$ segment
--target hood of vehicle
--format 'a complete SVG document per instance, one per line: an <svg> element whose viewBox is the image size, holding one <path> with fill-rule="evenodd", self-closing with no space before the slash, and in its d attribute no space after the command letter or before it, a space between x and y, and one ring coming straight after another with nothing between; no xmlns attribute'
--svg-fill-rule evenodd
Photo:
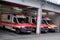
<svg viewBox="0 0 60 40"><path fill-rule="evenodd" d="M46 24L41 24L41 27L48 27L48 25Z"/></svg>
<svg viewBox="0 0 60 40"><path fill-rule="evenodd" d="M48 27L57 27L57 25L55 24L48 24Z"/></svg>
<svg viewBox="0 0 60 40"><path fill-rule="evenodd" d="M41 24L41 27L47 27L49 25L45 24ZM32 24L31 23L32 27L37 27L37 24Z"/></svg>
<svg viewBox="0 0 60 40"><path fill-rule="evenodd" d="M30 27L33 26L29 23L19 23L16 25L21 26Z"/></svg>

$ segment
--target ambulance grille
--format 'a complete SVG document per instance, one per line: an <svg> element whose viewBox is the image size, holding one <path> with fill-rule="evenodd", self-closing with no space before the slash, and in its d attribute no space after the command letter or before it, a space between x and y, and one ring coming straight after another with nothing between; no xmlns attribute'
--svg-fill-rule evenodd
<svg viewBox="0 0 60 40"><path fill-rule="evenodd" d="M30 27L26 27L26 29L33 29Z"/></svg>

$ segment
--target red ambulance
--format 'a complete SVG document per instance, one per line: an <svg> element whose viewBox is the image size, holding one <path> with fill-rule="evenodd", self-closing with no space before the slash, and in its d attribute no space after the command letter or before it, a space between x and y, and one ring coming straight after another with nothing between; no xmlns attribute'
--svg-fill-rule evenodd
<svg viewBox="0 0 60 40"><path fill-rule="evenodd" d="M32 33L32 27L31 23L28 22L28 16L27 16L23 14L12 13L4 12L6 13L2 13L0 17L1 21L0 19L0 27L6 28L9 29L16 31L16 33Z"/></svg>
<svg viewBox="0 0 60 40"><path fill-rule="evenodd" d="M40 25L41 29L41 32L43 32L47 33L48 31L48 26L44 20L42 18L41 23L41 27ZM33 31L36 32L37 24L37 17L31 17L32 19Z"/></svg>

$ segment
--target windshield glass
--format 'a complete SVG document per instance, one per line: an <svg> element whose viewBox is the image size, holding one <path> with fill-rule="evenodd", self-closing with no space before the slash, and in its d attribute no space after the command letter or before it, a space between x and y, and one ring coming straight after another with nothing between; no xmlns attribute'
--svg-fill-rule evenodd
<svg viewBox="0 0 60 40"><path fill-rule="evenodd" d="M19 23L28 23L28 19L26 18L17 18Z"/></svg>
<svg viewBox="0 0 60 40"><path fill-rule="evenodd" d="M55 24L51 21L53 20L46 20L48 24Z"/></svg>
<svg viewBox="0 0 60 40"><path fill-rule="evenodd" d="M42 24L47 24L45 20L42 20Z"/></svg>
<svg viewBox="0 0 60 40"><path fill-rule="evenodd" d="M36 23L35 24L38 22L34 19L32 19L32 23ZM43 24L47 24L45 20L41 20L43 21L41 23Z"/></svg>

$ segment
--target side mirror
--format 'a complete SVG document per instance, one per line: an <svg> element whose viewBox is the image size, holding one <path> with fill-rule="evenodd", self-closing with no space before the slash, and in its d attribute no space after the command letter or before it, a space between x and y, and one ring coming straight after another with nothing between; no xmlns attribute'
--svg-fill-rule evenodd
<svg viewBox="0 0 60 40"><path fill-rule="evenodd" d="M15 17L14 17L13 21L16 23L17 23L17 21Z"/></svg>

